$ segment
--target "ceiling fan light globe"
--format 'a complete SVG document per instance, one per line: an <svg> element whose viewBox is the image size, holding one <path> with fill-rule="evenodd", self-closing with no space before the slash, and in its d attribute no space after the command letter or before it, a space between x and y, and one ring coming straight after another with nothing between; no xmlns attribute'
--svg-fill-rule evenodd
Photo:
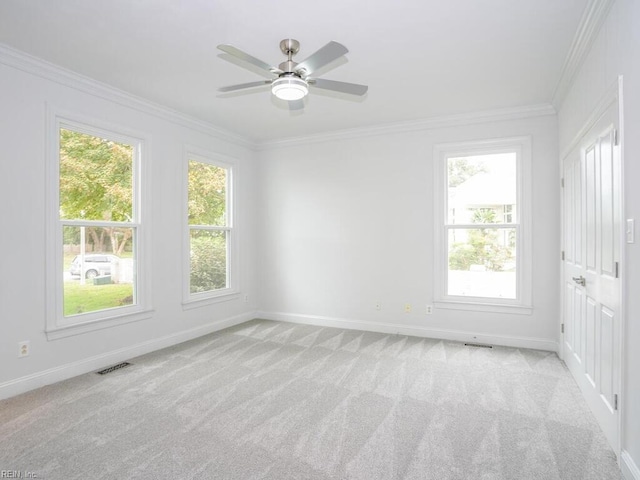
<svg viewBox="0 0 640 480"><path fill-rule="evenodd" d="M273 81L272 86L272 93L278 98L287 101L293 101L303 99L308 93L308 86L306 81L298 77L282 77Z"/></svg>

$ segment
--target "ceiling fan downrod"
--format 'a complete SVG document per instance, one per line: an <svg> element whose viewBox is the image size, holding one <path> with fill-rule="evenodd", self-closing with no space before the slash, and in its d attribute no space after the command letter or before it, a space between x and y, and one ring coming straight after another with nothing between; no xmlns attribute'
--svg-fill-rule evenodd
<svg viewBox="0 0 640 480"><path fill-rule="evenodd" d="M297 40L293 39L285 39L280 42L280 48L283 54L287 56L287 60L283 62L279 65L279 69L283 71L285 75L286 74L294 74L295 68L298 64L292 60L293 56L298 53L300 48L300 44Z"/></svg>

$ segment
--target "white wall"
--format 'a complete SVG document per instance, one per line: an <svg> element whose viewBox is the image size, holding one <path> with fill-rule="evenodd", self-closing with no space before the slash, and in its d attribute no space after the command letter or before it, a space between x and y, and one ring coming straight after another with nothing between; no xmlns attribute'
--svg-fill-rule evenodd
<svg viewBox="0 0 640 480"><path fill-rule="evenodd" d="M254 225L255 199L254 152L237 142L225 141L212 129L151 106L147 108L114 92L37 65L0 52L0 203L2 207L2 230L0 243L0 398L69 376L129 358L134 355L203 334L228 324L253 318L257 300L257 285L254 273L256 261ZM145 135L150 138L152 222L150 232L152 245L150 258L153 268L151 305L154 310L152 318L90 333L49 341L45 335L45 157L45 103L61 109ZM189 310L182 309L182 168L184 143L238 159L238 227L241 233L241 299ZM18 359L18 341L30 340L31 355ZM12 67L11 63L26 65L26 70L40 72L56 81ZM244 304L244 293L248 294L250 301ZM76 89L64 84L70 83L80 85Z"/></svg>
<svg viewBox="0 0 640 480"><path fill-rule="evenodd" d="M640 223L640 192L637 183L640 178L640 89L640 3L635 0L616 0L604 24L559 111L560 151L565 150L577 134L609 87L616 82L618 74L624 76L624 136L623 140L624 198L625 218L636 218L636 223ZM636 226L636 244L626 244L624 270L626 279L625 298L625 350L624 367L626 372L624 378L625 389L622 398L623 411L622 468L627 478L640 480L640 383L640 350L636 347L640 340L640 255L638 230Z"/></svg>
<svg viewBox="0 0 640 480"><path fill-rule="evenodd" d="M555 116L540 116L534 118L313 142L286 146L275 146L261 153L258 167L260 182L261 315L268 318L467 340L477 339L493 343L555 349L557 345L559 300L559 218L557 121ZM432 315L425 315L425 306L433 302L433 146L438 143L488 139L532 135L533 205L533 313L528 315L435 309ZM412 313L403 313L406 302L412 304ZM378 300L382 310L374 309Z"/></svg>

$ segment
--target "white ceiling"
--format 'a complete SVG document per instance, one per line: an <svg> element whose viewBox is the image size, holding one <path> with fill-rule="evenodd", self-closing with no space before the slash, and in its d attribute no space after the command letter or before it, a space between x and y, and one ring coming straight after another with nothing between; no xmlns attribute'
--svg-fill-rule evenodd
<svg viewBox="0 0 640 480"><path fill-rule="evenodd" d="M573 37L589 0L326 0L311 2L304 0L1 0L0 5L0 42L84 75L206 121L257 142L374 125L388 124L463 113L551 103ZM296 38L301 44L298 62L332 40L342 43L350 50L344 62L338 61L321 76L325 78L369 85L369 92L363 99L316 91L307 97L304 111L290 112L284 102L274 99L266 87L247 93L221 95L216 88L265 78L222 59L216 45L227 42L275 66L285 59L277 46L283 38Z"/></svg>

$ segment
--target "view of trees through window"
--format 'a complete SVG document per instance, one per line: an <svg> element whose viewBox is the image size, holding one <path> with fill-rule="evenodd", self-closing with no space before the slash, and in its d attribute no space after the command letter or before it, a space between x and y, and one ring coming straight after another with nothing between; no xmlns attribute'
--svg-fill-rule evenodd
<svg viewBox="0 0 640 480"><path fill-rule="evenodd" d="M136 233L134 195L134 146L61 127L59 139L59 220L61 225L63 241L63 307L64 317L135 304L135 239Z"/></svg>
<svg viewBox="0 0 640 480"><path fill-rule="evenodd" d="M228 187L229 175L228 169L207 163L190 159L188 169L188 216L190 243L190 278L189 293L194 294L208 292L227 288L229 284L228 275L228 255L230 228L228 221Z"/></svg>
<svg viewBox="0 0 640 480"><path fill-rule="evenodd" d="M481 297L516 298L516 250L518 226L516 215L517 200L516 153L508 153L447 158L447 179L448 191L447 206L448 278L448 295Z"/></svg>

